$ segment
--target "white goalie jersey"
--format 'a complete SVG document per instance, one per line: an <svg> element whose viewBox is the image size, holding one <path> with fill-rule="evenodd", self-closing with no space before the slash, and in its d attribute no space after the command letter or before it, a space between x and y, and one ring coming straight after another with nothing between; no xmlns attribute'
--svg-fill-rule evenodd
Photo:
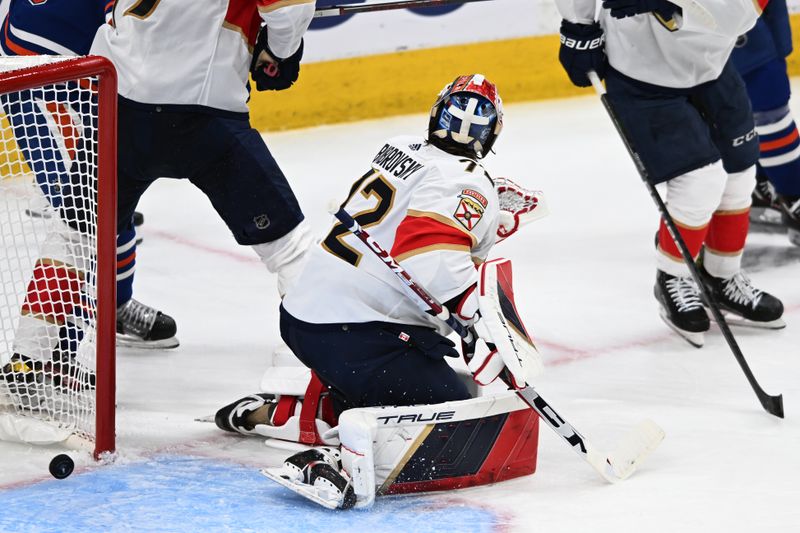
<svg viewBox="0 0 800 533"><path fill-rule="evenodd" d="M495 242L498 223L498 200L492 181L481 165L472 160L451 155L429 144L421 137L406 136L390 139L374 157L371 170L355 182L345 203L346 210L423 286L439 301L445 302L462 293L478 280L474 263L483 262ZM284 298L283 307L296 318L309 323L357 323L380 321L440 328L437 320L421 312L414 299L409 297L401 281L351 233L342 224L336 223L317 248L313 249L303 272Z"/></svg>
<svg viewBox="0 0 800 533"><path fill-rule="evenodd" d="M606 42L605 49L610 64L614 69L631 78L663 87L678 88L689 88L718 78L732 51L738 36L747 32L756 22L766 0L693 0L712 16L716 23L716 28L710 29L697 17L687 10L667 21L651 12L621 19L612 18L609 10L600 7L598 19L604 30ZM572 22L589 24L595 21L599 0L555 0L562 17Z"/></svg>
<svg viewBox="0 0 800 533"><path fill-rule="evenodd" d="M253 47L262 24L267 24L269 48L279 57L289 57L299 48L301 40L313 16L315 5L312 0L175 0L164 2L156 0L117 0L113 12L113 24L106 24L99 29L92 46L91 53L109 58L118 70L120 96L142 103L159 104L197 105L235 112L247 112L247 84ZM179 25L175 24L176 20L184 21ZM173 31L176 26L180 28L180 32Z"/></svg>

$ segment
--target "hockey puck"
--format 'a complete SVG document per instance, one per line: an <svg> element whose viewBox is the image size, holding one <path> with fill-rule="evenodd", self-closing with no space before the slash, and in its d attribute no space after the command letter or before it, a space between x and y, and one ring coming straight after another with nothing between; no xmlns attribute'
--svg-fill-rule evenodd
<svg viewBox="0 0 800 533"><path fill-rule="evenodd" d="M59 454L52 459L49 465L49 470L52 476L58 479L63 479L69 476L74 471L74 463L70 456L65 454Z"/></svg>

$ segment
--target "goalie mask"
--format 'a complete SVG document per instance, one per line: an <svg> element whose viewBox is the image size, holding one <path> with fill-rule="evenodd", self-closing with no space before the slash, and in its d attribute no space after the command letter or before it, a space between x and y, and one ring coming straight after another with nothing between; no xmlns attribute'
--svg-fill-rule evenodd
<svg viewBox="0 0 800 533"><path fill-rule="evenodd" d="M460 76L442 90L431 110L428 132L428 141L435 146L449 153L462 156L482 158L490 151L502 128L502 104L495 85L479 74Z"/></svg>

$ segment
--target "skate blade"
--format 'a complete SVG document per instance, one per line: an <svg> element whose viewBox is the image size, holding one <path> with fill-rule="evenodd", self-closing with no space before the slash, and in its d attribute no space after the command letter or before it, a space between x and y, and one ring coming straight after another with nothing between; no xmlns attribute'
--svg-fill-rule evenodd
<svg viewBox="0 0 800 533"><path fill-rule="evenodd" d="M767 226L780 227L781 231L785 231L782 220L781 211L777 209L769 207L752 207L750 213L750 219L751 223ZM761 228L766 231L769 231L769 228Z"/></svg>
<svg viewBox="0 0 800 533"><path fill-rule="evenodd" d="M53 216L48 212L29 209L25 209L25 214L32 218L36 218L49 219Z"/></svg>
<svg viewBox="0 0 800 533"><path fill-rule="evenodd" d="M788 237L791 243L796 246L800 246L800 231L796 230L792 228L788 230Z"/></svg>
<svg viewBox="0 0 800 533"><path fill-rule="evenodd" d="M782 318L767 322L760 322L749 320L731 312L726 310L721 310L724 318L727 323L732 326L753 328L758 329L769 329L774 330L786 328L786 324ZM709 317L712 321L714 320L713 316L709 312Z"/></svg>
<svg viewBox="0 0 800 533"><path fill-rule="evenodd" d="M341 501L337 499L325 497L325 493L310 485L295 483L281 474L281 468L262 468L259 472L266 477L305 498L331 510L339 508Z"/></svg>
<svg viewBox="0 0 800 533"><path fill-rule="evenodd" d="M171 337L167 339L152 341L147 341L140 338L128 335L117 333L116 336L116 346L126 348L149 349L171 349L179 346L179 340L175 337Z"/></svg>
<svg viewBox="0 0 800 533"><path fill-rule="evenodd" d="M662 320L674 331L690 344L697 348L702 348L704 344L704 332L690 332L679 328L666 317L662 308L660 308L660 312L659 314Z"/></svg>

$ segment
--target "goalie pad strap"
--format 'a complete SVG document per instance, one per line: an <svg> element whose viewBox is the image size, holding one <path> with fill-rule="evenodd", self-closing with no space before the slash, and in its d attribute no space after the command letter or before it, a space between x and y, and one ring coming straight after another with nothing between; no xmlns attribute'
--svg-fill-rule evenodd
<svg viewBox="0 0 800 533"><path fill-rule="evenodd" d="M308 377L308 383L304 389L304 393L296 395L286 394L276 394L279 398L268 424L257 424L254 428L254 432L267 438L284 440L309 445L338 444L338 438L327 439L322 435L331 429L336 423L336 417L330 395L326 394L327 388L314 373L304 368Z"/></svg>
<svg viewBox="0 0 800 533"><path fill-rule="evenodd" d="M299 442L310 445L322 443L322 439L317 431L317 426L316 422L320 398L324 389L326 388L314 372L311 372L311 379L305 393L299 421L300 429Z"/></svg>
<svg viewBox="0 0 800 533"><path fill-rule="evenodd" d="M294 396L281 396L276 405L270 421L273 426L280 426L285 424L290 417L294 415L295 410L298 400L298 398Z"/></svg>

